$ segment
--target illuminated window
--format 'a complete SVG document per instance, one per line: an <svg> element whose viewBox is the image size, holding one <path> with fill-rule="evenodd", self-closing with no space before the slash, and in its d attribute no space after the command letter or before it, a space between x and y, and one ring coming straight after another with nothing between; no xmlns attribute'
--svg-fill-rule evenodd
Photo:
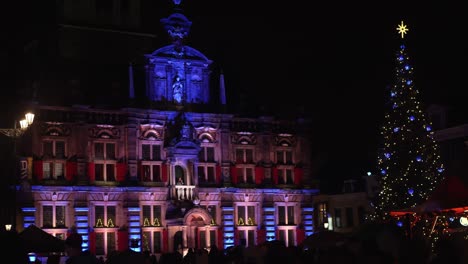
<svg viewBox="0 0 468 264"><path fill-rule="evenodd" d="M142 222L143 220L142 226L147 227L151 226L155 226L159 227L162 226L162 220L161 215L162 217L161 211L162 213L161 205L142 205Z"/></svg>
<svg viewBox="0 0 468 264"><path fill-rule="evenodd" d="M207 205L201 205L202 208L206 209L206 210L210 215L212 218L211 225L216 225L217 223L217 206L214 204L211 204Z"/></svg>
<svg viewBox="0 0 468 264"><path fill-rule="evenodd" d="M160 253L162 252L162 228L144 228L143 232L142 233L142 239L141 243L142 249L143 252L147 251L153 254Z"/></svg>
<svg viewBox="0 0 468 264"><path fill-rule="evenodd" d="M95 243L96 249L96 255L107 255L112 252L116 250L116 237L118 226L116 220L117 211L117 207L115 202L108 202L112 204L107 204L107 202L96 204L94 206L94 230L96 234L96 239Z"/></svg>
<svg viewBox="0 0 468 264"><path fill-rule="evenodd" d="M94 142L95 172L95 181L116 181L116 143Z"/></svg>
<svg viewBox="0 0 468 264"><path fill-rule="evenodd" d="M256 206L252 205L238 205L237 208L237 223L235 223L239 226L248 225L246 226L251 226L256 225Z"/></svg>
<svg viewBox="0 0 468 264"><path fill-rule="evenodd" d="M328 222L328 214L327 209L328 211L327 204L325 203L320 203L317 205L318 211L317 209L318 215L318 227L323 227L323 225L327 220Z"/></svg>
<svg viewBox="0 0 468 264"><path fill-rule="evenodd" d="M96 205L94 209L95 209L95 228L103 228L105 227L112 228L116 227L116 206L100 205Z"/></svg>

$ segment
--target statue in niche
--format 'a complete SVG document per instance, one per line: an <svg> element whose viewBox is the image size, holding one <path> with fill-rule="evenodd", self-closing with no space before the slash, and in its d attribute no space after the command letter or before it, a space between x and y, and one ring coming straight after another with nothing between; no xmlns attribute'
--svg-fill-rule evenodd
<svg viewBox="0 0 468 264"><path fill-rule="evenodd" d="M180 104L182 102L183 94L183 84L180 78L181 77L177 75L175 78L175 80L172 86L173 92L173 97L175 101L175 102Z"/></svg>

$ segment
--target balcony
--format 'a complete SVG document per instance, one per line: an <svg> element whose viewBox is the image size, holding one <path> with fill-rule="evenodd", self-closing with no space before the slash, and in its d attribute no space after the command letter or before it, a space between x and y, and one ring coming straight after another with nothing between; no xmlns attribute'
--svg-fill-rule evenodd
<svg viewBox="0 0 468 264"><path fill-rule="evenodd" d="M172 197L177 200L194 200L195 196L196 196L194 190L195 192L195 185L173 185L171 189Z"/></svg>

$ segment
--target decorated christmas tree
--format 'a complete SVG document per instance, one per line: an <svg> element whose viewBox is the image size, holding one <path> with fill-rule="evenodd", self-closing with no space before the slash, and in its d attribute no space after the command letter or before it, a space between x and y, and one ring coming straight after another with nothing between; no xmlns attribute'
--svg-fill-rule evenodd
<svg viewBox="0 0 468 264"><path fill-rule="evenodd" d="M381 189L374 202L375 213L370 217L374 220L386 221L390 219L390 211L412 208L424 203L442 178L443 166L440 159L438 146L433 137L433 133L430 123L426 118L424 108L420 101L420 95L413 78L413 68L409 58L407 49L403 42L404 37L408 30L407 26L402 21L397 30L402 39L400 47L396 54L395 82L389 92L389 105L384 117L384 123L381 129L382 146L379 150L377 163L379 173L381 177L380 183Z"/></svg>

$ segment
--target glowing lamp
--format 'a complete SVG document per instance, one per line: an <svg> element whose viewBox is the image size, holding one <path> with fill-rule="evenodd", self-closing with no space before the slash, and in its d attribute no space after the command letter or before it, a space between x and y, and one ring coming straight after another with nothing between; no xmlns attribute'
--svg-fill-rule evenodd
<svg viewBox="0 0 468 264"><path fill-rule="evenodd" d="M36 116L32 113L28 113L26 114L25 115L25 120L26 120L28 125L31 125L32 124L34 120L34 116Z"/></svg>
<svg viewBox="0 0 468 264"><path fill-rule="evenodd" d="M467 225L468 227L468 218L466 217L460 217L460 221L459 219L461 225L466 227Z"/></svg>
<svg viewBox="0 0 468 264"><path fill-rule="evenodd" d="M28 258L31 263L35 263L36 259L36 254L34 253L28 253Z"/></svg>

